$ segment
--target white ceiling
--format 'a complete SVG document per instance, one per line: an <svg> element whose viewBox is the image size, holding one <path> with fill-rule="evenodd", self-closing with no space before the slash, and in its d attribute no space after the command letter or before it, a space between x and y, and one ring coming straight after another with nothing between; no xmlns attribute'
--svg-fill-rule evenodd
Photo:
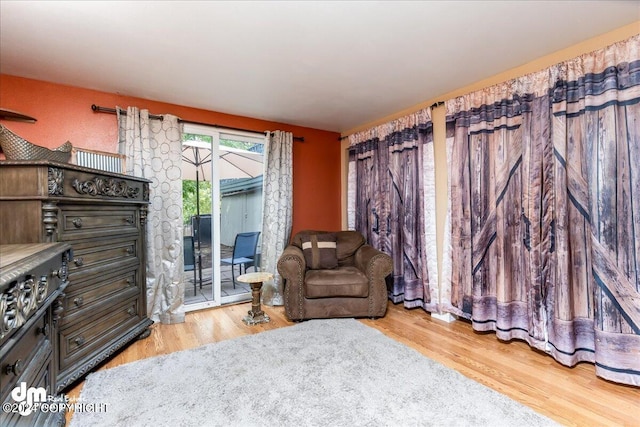
<svg viewBox="0 0 640 427"><path fill-rule="evenodd" d="M182 105L332 131L342 132L360 126L595 36L640 20L640 1L314 1L69 1L25 1L1 0L0 5L0 69L2 73Z"/></svg>

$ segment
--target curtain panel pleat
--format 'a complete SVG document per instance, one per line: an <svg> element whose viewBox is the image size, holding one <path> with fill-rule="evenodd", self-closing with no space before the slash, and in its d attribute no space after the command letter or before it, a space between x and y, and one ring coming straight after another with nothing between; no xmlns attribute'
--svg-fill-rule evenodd
<svg viewBox="0 0 640 427"><path fill-rule="evenodd" d="M283 305L282 279L277 272L277 261L291 239L293 208L293 133L281 131L269 132L265 154L265 168L263 184L263 205L261 263L262 271L274 273L274 282L265 283L263 291L263 302L268 305Z"/></svg>
<svg viewBox="0 0 640 427"><path fill-rule="evenodd" d="M348 222L352 228L361 232L369 244L391 256L394 264L393 272L388 279L388 296L395 303L402 302L408 308L421 307L429 311L438 311L438 295L435 241L435 204L432 124L428 109L360 133L350 136L348 184Z"/></svg>
<svg viewBox="0 0 640 427"><path fill-rule="evenodd" d="M595 362L597 375L618 382L640 386L640 199L640 35L527 76L447 101L447 147L449 166L450 272L444 283L443 309L471 320L475 330L493 330L500 339L521 338L569 367L581 361Z"/></svg>
<svg viewBox="0 0 640 427"><path fill-rule="evenodd" d="M150 202L146 230L147 251L146 256L147 315L153 320L168 324L184 322L184 284L182 275L184 270L183 249L182 200L182 154L181 127L176 116L164 115L162 120L150 118L148 110L140 110L135 107L128 107L125 115L121 113L121 108L116 108L119 127L119 152L127 156L127 173L150 180Z"/></svg>

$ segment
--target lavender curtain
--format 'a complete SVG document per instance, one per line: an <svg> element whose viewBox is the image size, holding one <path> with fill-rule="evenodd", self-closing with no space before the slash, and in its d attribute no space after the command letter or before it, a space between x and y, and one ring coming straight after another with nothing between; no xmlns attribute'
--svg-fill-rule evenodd
<svg viewBox="0 0 640 427"><path fill-rule="evenodd" d="M149 110L140 110L135 107L128 107L125 116L118 107L117 114L119 126L119 152L127 156L127 173L136 176L146 178L152 181L150 185L150 202L146 227L147 239L146 267L147 277L147 314L153 320L168 324L184 322L183 242L182 215L182 152L181 129L177 116L164 115L162 120L149 118Z"/></svg>
<svg viewBox="0 0 640 427"><path fill-rule="evenodd" d="M395 303L403 302L406 307L422 307L429 311L438 311L438 292L436 267L434 194L433 157L433 133L429 110L422 110L414 115L408 116L367 131L350 135L349 166L349 224L364 235L368 243L391 256L394 264L393 274L388 278L388 296Z"/></svg>
<svg viewBox="0 0 640 427"><path fill-rule="evenodd" d="M640 176L640 35L625 41L523 77L448 101L447 106L447 139L449 155L451 270L443 303L445 310L472 320L474 330L494 330L500 339L520 338L570 367L581 361L595 362L597 375L618 382L640 386Z"/></svg>

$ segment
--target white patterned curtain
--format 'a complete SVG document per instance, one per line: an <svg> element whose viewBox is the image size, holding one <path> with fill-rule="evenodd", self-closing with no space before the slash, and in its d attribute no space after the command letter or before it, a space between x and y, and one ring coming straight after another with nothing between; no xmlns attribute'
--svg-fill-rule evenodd
<svg viewBox="0 0 640 427"><path fill-rule="evenodd" d="M183 267L182 246L182 172L181 168L182 156L181 131L177 116L164 115L162 120L150 119L148 110L140 110L135 107L127 107L126 114L117 107L119 130L119 152L127 156L127 174L150 179L150 204L148 214L146 232L147 249L146 256L147 315L152 320L167 324L184 322L184 284L182 278Z"/></svg>
<svg viewBox="0 0 640 427"><path fill-rule="evenodd" d="M293 162L292 158L293 140L293 134L289 132L279 131L270 132L265 151L265 171L263 185L263 197L264 201L263 212L261 259L261 265L262 271L274 273L274 283L265 283L263 290L263 302L268 305L282 305L281 279L277 273L277 260L289 242L292 227L293 177Z"/></svg>

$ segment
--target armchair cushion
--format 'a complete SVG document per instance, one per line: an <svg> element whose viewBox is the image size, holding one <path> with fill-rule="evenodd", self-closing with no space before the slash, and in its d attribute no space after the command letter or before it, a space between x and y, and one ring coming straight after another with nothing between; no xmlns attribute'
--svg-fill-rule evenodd
<svg viewBox="0 0 640 427"><path fill-rule="evenodd" d="M334 234L336 237L336 250L338 261L338 265L353 265L353 258L356 251L359 247L365 244L365 240L361 233L352 231L342 231L332 232L312 230L304 230L297 233L292 240L292 245L302 249L302 240L304 236L316 234Z"/></svg>
<svg viewBox="0 0 640 427"><path fill-rule="evenodd" d="M336 243L336 235L333 233L326 233L322 234L308 234L301 237L301 245L307 266L312 270L325 269L332 269L338 266Z"/></svg>
<svg viewBox="0 0 640 427"><path fill-rule="evenodd" d="M352 297L367 298L369 290L369 280L365 274L355 267L340 267L340 268L329 270L310 270L306 273L304 286L305 288L305 296L309 298L346 297Z"/></svg>

